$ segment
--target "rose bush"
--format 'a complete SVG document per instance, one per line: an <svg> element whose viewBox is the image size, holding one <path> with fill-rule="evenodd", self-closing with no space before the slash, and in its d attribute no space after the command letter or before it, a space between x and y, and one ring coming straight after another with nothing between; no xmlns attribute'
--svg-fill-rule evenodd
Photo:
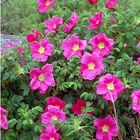
<svg viewBox="0 0 140 140"><path fill-rule="evenodd" d="M1 121L0 125L2 129L2 140L60 140L109 140L113 139L124 140L133 140L140 138L140 66L139 62L140 52L139 41L140 43L140 31L138 15L138 10L128 2L113 0L103 1L99 0L95 1L83 0L72 0L67 2L50 0L38 0L35 6L42 21L36 24L35 28L25 31L26 39L22 46L13 46L1 55L1 71L2 75L1 82L2 86L1 114Z"/></svg>

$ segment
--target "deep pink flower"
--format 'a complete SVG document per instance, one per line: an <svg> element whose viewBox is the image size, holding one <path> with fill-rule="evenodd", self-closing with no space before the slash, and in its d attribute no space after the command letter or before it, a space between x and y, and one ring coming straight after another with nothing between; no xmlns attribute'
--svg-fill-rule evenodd
<svg viewBox="0 0 140 140"><path fill-rule="evenodd" d="M39 30L36 29L34 30L33 31L31 34L27 34L26 37L27 42L31 43L31 42L35 41L39 41L40 38L42 38L42 35Z"/></svg>
<svg viewBox="0 0 140 140"><path fill-rule="evenodd" d="M48 109L49 104L50 105L54 106L58 106L61 110L62 109L66 106L66 103L64 101L57 97L49 97L49 98L46 104L45 111L45 113Z"/></svg>
<svg viewBox="0 0 140 140"><path fill-rule="evenodd" d="M44 124L50 125L52 121L57 121L58 120L65 121L66 119L66 114L57 106L55 106L49 105L47 109L48 109L47 112L43 113L41 117L41 121L43 125Z"/></svg>
<svg viewBox="0 0 140 140"><path fill-rule="evenodd" d="M80 99L79 98L73 106L72 105L72 110L75 115L79 115L79 114L83 113L83 109L86 108L86 101ZM93 112L88 112L88 114L93 114Z"/></svg>
<svg viewBox="0 0 140 140"><path fill-rule="evenodd" d="M118 135L119 130L118 127L116 123L116 119L110 115L106 116L104 119L98 118L100 119L95 119L93 122L95 127L97 128L96 133L96 139L99 140L112 140L112 137L117 137Z"/></svg>
<svg viewBox="0 0 140 140"><path fill-rule="evenodd" d="M40 140L60 140L60 135L61 134L57 133L56 127L55 129L55 125L50 125L44 129L45 133L42 133L40 136Z"/></svg>
<svg viewBox="0 0 140 140"><path fill-rule="evenodd" d="M139 113L139 117L140 115L140 90L136 90L138 91L134 91L131 96L132 98L132 107L135 112Z"/></svg>
<svg viewBox="0 0 140 140"><path fill-rule="evenodd" d="M41 40L41 43L40 43L36 41L35 41L30 44L30 48L32 53L32 58L36 58L37 60L37 62L44 62L48 60L48 56L52 56L53 48L54 48L52 44L50 44L50 42L46 39L45 38Z"/></svg>
<svg viewBox="0 0 140 140"><path fill-rule="evenodd" d="M97 54L93 53L94 54L91 54L87 52L82 56L81 61L80 72L83 78L83 79L87 80L91 80L95 79L96 76L101 74L104 69L103 60L103 58Z"/></svg>
<svg viewBox="0 0 140 140"><path fill-rule="evenodd" d="M76 12L73 12L71 16L71 18L72 19L68 20L68 24L63 27L63 32L68 33L70 33L73 28L74 28L78 21L78 17L79 18Z"/></svg>
<svg viewBox="0 0 140 140"><path fill-rule="evenodd" d="M0 125L3 129L7 130L8 128L8 123L6 114L6 110L4 108L0 107Z"/></svg>
<svg viewBox="0 0 140 140"><path fill-rule="evenodd" d="M96 4L98 1L99 0L88 0L90 4Z"/></svg>
<svg viewBox="0 0 140 140"><path fill-rule="evenodd" d="M86 45L87 41L85 40L79 40L77 35L75 34L74 34L70 37L72 38L67 38L63 41L62 46L62 50L64 50L63 54L67 59L68 60L73 56L81 57L82 55L82 50L84 50L85 49L87 44Z"/></svg>
<svg viewBox="0 0 140 140"><path fill-rule="evenodd" d="M103 21L102 20L102 12L98 12L100 13L95 14L93 18L89 18L89 23L88 30L93 30L100 27Z"/></svg>
<svg viewBox="0 0 140 140"><path fill-rule="evenodd" d="M106 8L111 9L109 10L114 10L115 9L118 2L116 1L118 0L108 0L106 3Z"/></svg>
<svg viewBox="0 0 140 140"><path fill-rule="evenodd" d="M110 38L108 38L104 33L100 33L92 37L91 41L90 39L90 43L92 46L92 50L93 52L98 54L102 56L107 56L111 53L110 52L113 48L114 40Z"/></svg>
<svg viewBox="0 0 140 140"><path fill-rule="evenodd" d="M53 32L55 34L58 29L58 28L62 23L63 25L63 19L56 16L53 16L52 19L49 19L44 22L45 27L47 27L46 31L45 32L46 34L50 34L48 33Z"/></svg>
<svg viewBox="0 0 140 140"><path fill-rule="evenodd" d="M140 64L140 57L137 58L137 63Z"/></svg>
<svg viewBox="0 0 140 140"><path fill-rule="evenodd" d="M45 93L49 87L54 87L55 85L55 81L53 75L53 65L51 64L45 64L47 65L43 66L41 70L38 68L33 68L30 72L30 78L32 79L30 83L30 86L32 90L36 90L38 89L41 94L45 94Z"/></svg>
<svg viewBox="0 0 140 140"><path fill-rule="evenodd" d="M121 82L119 78L111 74L106 74L106 75L102 77L99 79L99 83L96 87L97 91L96 89L97 94L102 95L103 95L103 97L105 100L115 102L117 99L119 94L121 94L124 90L124 86L122 82ZM112 98L111 96L112 94Z"/></svg>
<svg viewBox="0 0 140 140"><path fill-rule="evenodd" d="M44 13L49 9L53 9L54 8L54 4L55 0L38 0L38 8L39 12Z"/></svg>

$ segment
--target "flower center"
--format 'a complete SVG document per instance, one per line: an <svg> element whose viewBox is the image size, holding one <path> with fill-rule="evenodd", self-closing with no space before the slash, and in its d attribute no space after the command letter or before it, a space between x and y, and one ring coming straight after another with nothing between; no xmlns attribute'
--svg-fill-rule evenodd
<svg viewBox="0 0 140 140"><path fill-rule="evenodd" d="M97 19L96 24L99 24L99 20L98 21Z"/></svg>
<svg viewBox="0 0 140 140"><path fill-rule="evenodd" d="M48 140L56 140L54 139L56 138L52 137Z"/></svg>
<svg viewBox="0 0 140 140"><path fill-rule="evenodd" d="M107 89L110 90L114 90L114 84L112 83L108 84L107 85Z"/></svg>
<svg viewBox="0 0 140 140"><path fill-rule="evenodd" d="M57 116L53 116L52 119L52 121L57 121L58 120Z"/></svg>
<svg viewBox="0 0 140 140"><path fill-rule="evenodd" d="M44 47L40 47L38 50L39 53L42 54L45 52L45 48Z"/></svg>
<svg viewBox="0 0 140 140"><path fill-rule="evenodd" d="M94 63L89 63L88 66L89 71L90 70L94 70L95 66Z"/></svg>
<svg viewBox="0 0 140 140"><path fill-rule="evenodd" d="M73 51L75 51L75 52L79 50L79 45L74 45L73 47Z"/></svg>
<svg viewBox="0 0 140 140"><path fill-rule="evenodd" d="M46 6L49 6L51 4L50 1L50 0L46 2Z"/></svg>
<svg viewBox="0 0 140 140"><path fill-rule="evenodd" d="M105 47L105 43L104 42L100 42L98 46L99 49L104 49Z"/></svg>
<svg viewBox="0 0 140 140"><path fill-rule="evenodd" d="M56 24L55 25L54 23L53 28L56 29Z"/></svg>
<svg viewBox="0 0 140 140"><path fill-rule="evenodd" d="M105 134L106 133L109 131L109 126L108 125L104 125L102 128L102 130Z"/></svg>
<svg viewBox="0 0 140 140"><path fill-rule="evenodd" d="M41 82L45 81L45 75L44 74L40 74L38 78L40 82L41 80Z"/></svg>

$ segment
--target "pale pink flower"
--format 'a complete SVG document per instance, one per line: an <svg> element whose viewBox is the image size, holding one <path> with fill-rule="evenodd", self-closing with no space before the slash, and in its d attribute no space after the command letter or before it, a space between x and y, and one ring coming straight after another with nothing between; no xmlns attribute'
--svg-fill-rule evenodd
<svg viewBox="0 0 140 140"><path fill-rule="evenodd" d="M118 77L111 74L106 74L106 75L102 77L99 79L99 83L96 87L97 91L96 89L97 94L102 95L105 100L115 102L117 99L119 94L123 93L124 89L124 86L120 79Z"/></svg>
<svg viewBox="0 0 140 140"><path fill-rule="evenodd" d="M103 58L97 54L93 53L94 54L91 54L87 52L82 56L81 61L80 72L83 78L83 79L87 80L91 80L95 79L96 76L101 74L104 69L103 60Z"/></svg>
<svg viewBox="0 0 140 140"><path fill-rule="evenodd" d="M98 1L99 0L88 0L90 4L96 4Z"/></svg>
<svg viewBox="0 0 140 140"><path fill-rule="evenodd" d="M104 119L102 118L95 119L93 122L95 127L97 128L96 133L96 139L99 140L112 140L112 137L117 137L118 135L119 130L117 125L116 123L116 119L110 115L106 116Z"/></svg>
<svg viewBox="0 0 140 140"><path fill-rule="evenodd" d="M44 129L44 132L46 133L42 133L40 136L40 139L38 140L60 140L60 134L58 133L57 132L55 125L50 125L48 126Z"/></svg>
<svg viewBox="0 0 140 140"><path fill-rule="evenodd" d="M106 6L105 4L106 8L107 8L111 10L114 10L115 9L118 2L117 0L109 0L106 2Z"/></svg>
<svg viewBox="0 0 140 140"><path fill-rule="evenodd" d="M45 38L41 40L41 43L40 43L36 41L35 41L30 44L30 48L32 53L32 58L36 58L37 60L37 62L44 62L48 60L48 56L52 56L53 54L53 48L54 48L52 44L50 44L50 42L46 39Z"/></svg>
<svg viewBox="0 0 140 140"><path fill-rule="evenodd" d="M110 54L110 52L113 48L114 40L110 38L108 38L104 33L100 33L92 37L92 39L90 39L90 43L92 46L92 50L93 52L98 54L102 56L109 56Z"/></svg>
<svg viewBox="0 0 140 140"><path fill-rule="evenodd" d="M53 121L65 121L66 119L66 114L57 106L55 106L49 105L47 111L48 112L43 113L41 117L41 121L43 125L44 124L50 125L52 122Z"/></svg>
<svg viewBox="0 0 140 140"><path fill-rule="evenodd" d="M54 4L55 0L38 0L38 8L39 12L44 13L49 9L53 9L54 8Z"/></svg>
<svg viewBox="0 0 140 140"><path fill-rule="evenodd" d="M140 40L139 43L138 42L137 47L140 47Z"/></svg>
<svg viewBox="0 0 140 140"><path fill-rule="evenodd" d="M80 57L82 56L82 52L86 47L87 43L86 45L87 41L85 40L79 40L77 35L75 34L74 34L70 37L72 38L67 38L63 41L62 46L62 50L64 50L63 54L67 59L68 61L71 57L75 56Z"/></svg>
<svg viewBox="0 0 140 140"><path fill-rule="evenodd" d="M95 14L93 18L89 18L89 23L88 30L93 30L100 27L103 21L102 20L102 12L98 12L100 13Z"/></svg>
<svg viewBox="0 0 140 140"><path fill-rule="evenodd" d="M8 122L7 118L6 113L7 112L4 108L0 107L0 125L3 129L7 130L8 128Z"/></svg>
<svg viewBox="0 0 140 140"><path fill-rule="evenodd" d="M48 88L50 87L54 87L55 85L55 81L53 75L53 65L51 64L45 64L47 65L43 66L41 70L38 68L33 68L30 72L30 77L31 79L30 86L32 90L36 90L38 89L41 94L45 94Z"/></svg>
<svg viewBox="0 0 140 140"><path fill-rule="evenodd" d="M52 19L49 19L44 22L45 27L47 27L47 29L45 31L46 34L49 34L51 32L55 34L61 24L63 24L63 19L56 16L53 16Z"/></svg>
<svg viewBox="0 0 140 140"><path fill-rule="evenodd" d="M131 96L132 98L132 106L133 110L139 114L140 117L140 90L137 90L133 92Z"/></svg>
<svg viewBox="0 0 140 140"><path fill-rule="evenodd" d="M73 12L71 16L71 18L72 19L68 20L68 24L63 27L63 32L68 33L72 32L71 31L76 25L78 21L78 17L79 18L76 12Z"/></svg>
<svg viewBox="0 0 140 140"><path fill-rule="evenodd" d="M57 106L61 109L63 109L66 105L66 103L64 101L57 97L49 97L49 98L46 104L45 111L45 113L48 109L49 104L50 105Z"/></svg>

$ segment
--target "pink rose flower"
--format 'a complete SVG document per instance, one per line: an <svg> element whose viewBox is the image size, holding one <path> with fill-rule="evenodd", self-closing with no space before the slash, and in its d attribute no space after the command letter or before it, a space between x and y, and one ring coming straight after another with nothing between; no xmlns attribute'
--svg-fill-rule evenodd
<svg viewBox="0 0 140 140"><path fill-rule="evenodd" d="M114 40L110 38L108 38L104 33L100 33L92 37L92 39L90 39L90 44L91 44L93 48L92 49L93 52L98 54L102 56L102 57L105 56L109 56L110 54L110 52L113 48Z"/></svg>
<svg viewBox="0 0 140 140"><path fill-rule="evenodd" d="M85 107L86 109L86 101L79 99L75 102L77 103L72 106L72 110L75 115L80 115L78 114L84 113L83 110ZM93 112L88 112L88 114L93 114Z"/></svg>
<svg viewBox="0 0 140 140"><path fill-rule="evenodd" d="M54 8L54 4L55 0L38 0L38 8L39 12L44 13L49 9L53 9Z"/></svg>
<svg viewBox="0 0 140 140"><path fill-rule="evenodd" d="M116 1L118 0L109 0L106 2L106 6L105 4L106 8L107 8L111 10L114 10L115 9L118 2Z"/></svg>
<svg viewBox="0 0 140 140"><path fill-rule="evenodd" d="M96 4L98 1L99 0L88 0L90 4Z"/></svg>
<svg viewBox="0 0 140 140"><path fill-rule="evenodd" d="M54 106L58 106L61 110L66 106L66 103L64 101L57 97L49 97L49 98L46 104L45 111L45 113L48 109L49 104L50 105Z"/></svg>
<svg viewBox="0 0 140 140"><path fill-rule="evenodd" d="M137 63L140 64L140 57L137 58Z"/></svg>
<svg viewBox="0 0 140 140"><path fill-rule="evenodd" d="M32 90L36 90L38 89L41 94L45 94L45 93L49 87L54 87L55 85L55 81L53 75L53 65L51 64L45 64L47 65L43 66L41 70L38 68L33 68L30 72L30 77L31 79L30 86Z"/></svg>
<svg viewBox="0 0 140 140"><path fill-rule="evenodd" d="M41 39L42 37L42 35L39 30L36 29L35 28L31 34L27 34L26 37L27 42L30 43L34 41L38 41L40 37Z"/></svg>
<svg viewBox="0 0 140 140"><path fill-rule="evenodd" d="M55 129L55 125L50 125L44 129L45 133L43 133L40 135L40 139L38 140L60 140L60 135L61 134L57 133L56 127Z"/></svg>
<svg viewBox="0 0 140 140"><path fill-rule="evenodd" d="M139 43L138 42L137 47L140 47L140 40Z"/></svg>
<svg viewBox="0 0 140 140"><path fill-rule="evenodd" d="M79 40L77 35L75 34L74 34L70 37L72 38L67 38L63 41L62 46L62 50L64 50L63 55L68 59L66 60L70 60L70 58L74 56L81 57L82 56L82 52L86 47L87 43L86 45L87 41L85 40Z"/></svg>
<svg viewBox="0 0 140 140"><path fill-rule="evenodd" d="M100 28L101 25L103 21L102 20L102 12L98 12L100 13L95 14L93 18L89 18L89 23L88 30L93 30L99 28Z"/></svg>
<svg viewBox="0 0 140 140"><path fill-rule="evenodd" d="M140 90L137 90L133 92L131 96L132 98L132 106L133 110L139 114L140 117Z"/></svg>
<svg viewBox="0 0 140 140"><path fill-rule="evenodd" d="M50 105L49 104L47 112L43 113L41 117L41 121L43 125L44 124L50 125L52 122L53 121L59 121L57 120L65 121L66 119L66 115L58 106L54 106Z"/></svg>
<svg viewBox="0 0 140 140"><path fill-rule="evenodd" d="M101 74L104 69L103 60L103 58L97 54L93 53L94 54L91 54L87 52L82 56L81 61L80 72L83 78L83 79L87 80L91 80L95 79L96 76Z"/></svg>
<svg viewBox="0 0 140 140"><path fill-rule="evenodd" d="M94 120L93 122L95 127L97 128L96 133L96 139L99 140L112 140L112 137L117 137L118 135L119 130L117 125L116 123L116 119L110 115L107 116L103 119L99 118Z"/></svg>
<svg viewBox="0 0 140 140"><path fill-rule="evenodd" d="M45 32L46 34L50 34L48 33L53 32L55 34L61 24L63 24L63 19L56 16L53 16L52 19L49 19L44 22L45 27L47 27L46 31Z"/></svg>
<svg viewBox="0 0 140 140"><path fill-rule="evenodd" d="M71 18L72 19L68 20L68 24L63 27L63 32L68 33L72 32L71 31L76 25L78 21L78 17L79 18L76 12L73 12L71 16Z"/></svg>
<svg viewBox="0 0 140 140"><path fill-rule="evenodd" d="M97 94L102 95L105 100L115 102L117 99L119 94L123 93L124 89L124 85L123 84L118 77L111 74L106 74L106 75L102 77L99 79L99 83L96 87L96 90Z"/></svg>
<svg viewBox="0 0 140 140"><path fill-rule="evenodd" d="M40 43L36 41L35 41L30 44L30 48L32 53L32 58L36 58L37 60L37 62L44 62L48 60L48 56L52 56L53 54L53 48L54 48L52 44L50 44L50 42L46 39L45 38L41 40L41 43Z"/></svg>
<svg viewBox="0 0 140 140"><path fill-rule="evenodd" d="M0 124L1 128L5 129L6 131L8 128L8 122L7 118L6 113L7 112L4 108L0 107Z"/></svg>

